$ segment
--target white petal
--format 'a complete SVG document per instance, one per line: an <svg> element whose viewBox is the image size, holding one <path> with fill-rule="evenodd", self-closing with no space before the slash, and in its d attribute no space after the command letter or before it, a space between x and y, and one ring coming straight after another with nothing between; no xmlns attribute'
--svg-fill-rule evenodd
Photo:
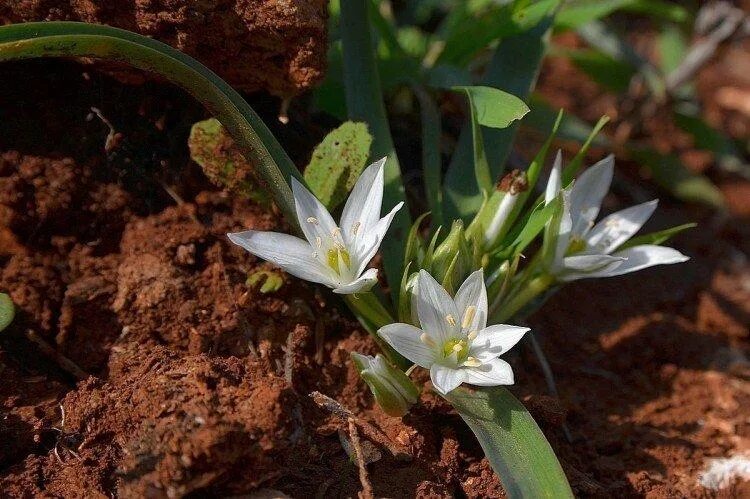
<svg viewBox="0 0 750 499"><path fill-rule="evenodd" d="M484 361L495 358L511 349L522 338L525 333L529 331L529 328L502 324L496 324L488 327L480 331L477 336L472 342L470 346L470 355L482 361Z"/></svg>
<svg viewBox="0 0 750 499"><path fill-rule="evenodd" d="M614 156L610 155L583 172L573 185L570 199L571 203L570 208L572 220L572 235L577 236L583 236L593 225L600 210L602 202L610 186L614 170Z"/></svg>
<svg viewBox="0 0 750 499"><path fill-rule="evenodd" d="M606 265L609 265L615 262L622 262L624 258L611 255L601 254L583 254L566 257L563 260L563 264L565 268L575 271L592 271L600 269Z"/></svg>
<svg viewBox="0 0 750 499"><path fill-rule="evenodd" d="M310 244L299 238L289 235L280 233L248 230L243 232L227 234L228 238L235 244L242 247L252 254L258 257L273 263L289 273L302 279L331 286L335 285L330 272L318 259L313 256L314 251Z"/></svg>
<svg viewBox="0 0 750 499"><path fill-rule="evenodd" d="M384 166L387 158L382 158L365 169L359 177L347 200L342 213L341 228L348 243L353 241L361 231L368 232L377 222L380 218L384 184ZM357 227L355 235L353 228Z"/></svg>
<svg viewBox="0 0 750 499"><path fill-rule="evenodd" d="M416 364L424 368L430 368L434 361L435 356L435 352L421 341L420 337L424 331L411 325L400 323L395 323L383 327L378 330L378 335L382 338L399 353Z"/></svg>
<svg viewBox="0 0 750 499"><path fill-rule="evenodd" d="M455 303L442 286L426 271L420 269L418 280L417 311L422 329L428 333L440 344L459 335L461 318L458 313Z"/></svg>
<svg viewBox="0 0 750 499"><path fill-rule="evenodd" d="M292 178L292 188L299 224L306 238L312 246L317 246L317 238L320 238L320 242L324 245L321 251L326 251L330 246L333 234L338 227L325 207L310 191L294 178Z"/></svg>
<svg viewBox="0 0 750 499"><path fill-rule="evenodd" d="M377 252L394 217L404 204L403 202L399 202L386 216L381 219L371 228L354 242L355 246L355 255L352 256L355 260L354 266L361 272L374 256Z"/></svg>
<svg viewBox="0 0 750 499"><path fill-rule="evenodd" d="M559 192L562 186L562 158L561 151L558 150L547 184L545 192L545 205L546 205L553 201Z"/></svg>
<svg viewBox="0 0 750 499"><path fill-rule="evenodd" d="M564 269L563 260L570 244L572 225L572 219L570 209L570 202L571 188L562 190L563 210L558 231L553 266L553 271L557 272Z"/></svg>
<svg viewBox="0 0 750 499"><path fill-rule="evenodd" d="M482 364L482 366L475 368L466 368L462 369L465 373L465 377L464 381L469 384L480 386L487 386L510 385L514 384L514 375L511 367L506 361L496 358Z"/></svg>
<svg viewBox="0 0 750 499"><path fill-rule="evenodd" d="M333 292L339 294L353 294L361 292L368 291L377 283L377 278L378 270L373 268L374 269L369 269L357 279L351 282L338 287L334 287Z"/></svg>
<svg viewBox="0 0 750 499"><path fill-rule="evenodd" d="M446 394L459 386L464 381L465 375L465 369L455 369L440 365L441 364L433 364L430 369L430 375L433 386L439 393Z"/></svg>
<svg viewBox="0 0 750 499"><path fill-rule="evenodd" d="M656 208L658 200L648 202L633 206L611 214L603 219L594 226L587 236L587 244L595 248L597 253L610 253L616 249L633 236L645 223L650 217Z"/></svg>
<svg viewBox="0 0 750 499"><path fill-rule="evenodd" d="M615 253L613 256L625 258L627 259L614 269L606 269L589 274L587 277L605 277L616 276L644 269L652 266L670 264L681 263L689 260L689 258L673 248L653 245L639 245Z"/></svg>
<svg viewBox="0 0 750 499"><path fill-rule="evenodd" d="M481 269L472 273L462 284L456 294L455 298L455 302L459 316L455 319L459 321L463 331L466 334L473 331L479 331L485 328L488 312L488 303L486 289L483 277L483 272ZM465 319L469 319L467 324L465 324Z"/></svg>

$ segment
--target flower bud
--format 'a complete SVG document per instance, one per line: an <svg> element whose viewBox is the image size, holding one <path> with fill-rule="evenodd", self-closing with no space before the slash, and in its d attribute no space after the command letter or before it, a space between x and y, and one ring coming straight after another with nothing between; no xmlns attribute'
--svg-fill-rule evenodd
<svg viewBox="0 0 750 499"><path fill-rule="evenodd" d="M447 237L440 244L436 249L430 266L431 273L438 281L443 283L450 282L462 282L465 277L472 269L472 261L473 253L469 248L462 220L455 220L452 225L451 230Z"/></svg>
<svg viewBox="0 0 750 499"><path fill-rule="evenodd" d="M360 375L370 388L377 402L387 415L399 417L405 415L413 404L417 401L419 390L408 377L405 373L389 364L382 355L378 354L374 357L352 352L351 357Z"/></svg>

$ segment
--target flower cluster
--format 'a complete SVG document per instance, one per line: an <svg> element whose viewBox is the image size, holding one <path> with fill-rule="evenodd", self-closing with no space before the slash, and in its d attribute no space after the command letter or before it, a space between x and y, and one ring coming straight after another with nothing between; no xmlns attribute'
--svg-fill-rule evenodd
<svg viewBox="0 0 750 499"><path fill-rule="evenodd" d="M629 244L656 208L656 200L615 212L595 223L612 180L614 163L611 156L591 167L569 186L562 186L562 160L558 152L545 192L546 215L529 238L521 237L524 227L514 225L532 186L524 172L515 171L500 182L498 194L489 201L466 232L461 221L455 221L448 235L436 246L437 233L428 247L422 246L414 228L410 236L412 252L400 287L397 322L369 291L377 280L377 270L367 266L378 250L401 202L384 217L380 216L384 184L384 158L366 169L357 181L343 209L340 224L336 224L328 210L306 187L292 178L292 187L297 217L304 239L285 234L250 230L227 235L232 242L300 278L328 286L338 294L361 295L347 302L354 308L376 307L367 321L377 323L377 339L384 352L373 357L352 352L352 360L380 406L390 415L401 416L417 401L420 392L409 376L414 367L428 369L433 388L444 396L464 383L476 386L512 385L515 377L510 365L500 357L522 339L528 328L502 324L553 284L584 278L616 276L656 265L683 262L688 258L676 250L652 244ZM546 225L541 258L535 258L517 275L521 249ZM518 238L506 248L508 235ZM521 223L532 225L530 213ZM454 286L463 280L455 293Z"/></svg>

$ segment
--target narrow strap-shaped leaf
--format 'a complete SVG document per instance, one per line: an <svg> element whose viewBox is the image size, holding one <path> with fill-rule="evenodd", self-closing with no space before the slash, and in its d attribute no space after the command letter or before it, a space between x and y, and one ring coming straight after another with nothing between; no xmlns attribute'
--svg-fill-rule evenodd
<svg viewBox="0 0 750 499"><path fill-rule="evenodd" d="M525 407L505 387L491 387L474 390L460 387L447 394L446 398L452 405L475 434L491 465L500 478L509 498L572 498L573 494L562 468L545 436Z"/></svg>
<svg viewBox="0 0 750 499"><path fill-rule="evenodd" d="M351 120L367 122L373 136L372 157L378 159L384 156L388 158L385 167L385 184L383 200L384 206L389 209L406 198L398 160L393 143L385 109L372 41L367 0L346 0L341 3L341 35L343 47L343 74L348 115ZM410 224L409 210L405 207L396 214L388 234L381 246L383 254L383 264L392 292L393 302L397 300L398 283L400 282L405 239L409 230Z"/></svg>
<svg viewBox="0 0 750 499"><path fill-rule="evenodd" d="M422 163L426 196L431 214L431 225L434 230L439 226L443 225L443 194L442 190L440 144L441 127L440 114L433 98L422 86L414 85L413 90L420 104L422 155Z"/></svg>
<svg viewBox="0 0 750 499"><path fill-rule="evenodd" d="M232 135L241 151L252 161L260 177L264 180L290 225L297 228L293 197L289 185L292 175L302 181L301 175L283 149L262 121L242 97L213 72L195 60L165 44L143 36L113 27L73 22L43 22L12 25L0 27L0 61L45 57L90 57L121 61L140 69L160 75L185 89L219 119Z"/></svg>

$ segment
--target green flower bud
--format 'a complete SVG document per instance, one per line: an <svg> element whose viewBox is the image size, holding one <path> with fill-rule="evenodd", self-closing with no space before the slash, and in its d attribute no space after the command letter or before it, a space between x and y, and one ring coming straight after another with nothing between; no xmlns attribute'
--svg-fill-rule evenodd
<svg viewBox="0 0 750 499"><path fill-rule="evenodd" d="M461 283L469 272L473 271L473 256L474 252L470 250L462 220L457 220L453 222L450 233L436 248L434 254L430 267L430 273L448 289L452 287L451 284L457 282Z"/></svg>
<svg viewBox="0 0 750 499"><path fill-rule="evenodd" d="M405 373L389 364L382 355L378 354L374 357L352 352L351 357L360 375L370 388L377 402L387 415L399 417L405 415L413 404L417 401L419 390L408 377Z"/></svg>

